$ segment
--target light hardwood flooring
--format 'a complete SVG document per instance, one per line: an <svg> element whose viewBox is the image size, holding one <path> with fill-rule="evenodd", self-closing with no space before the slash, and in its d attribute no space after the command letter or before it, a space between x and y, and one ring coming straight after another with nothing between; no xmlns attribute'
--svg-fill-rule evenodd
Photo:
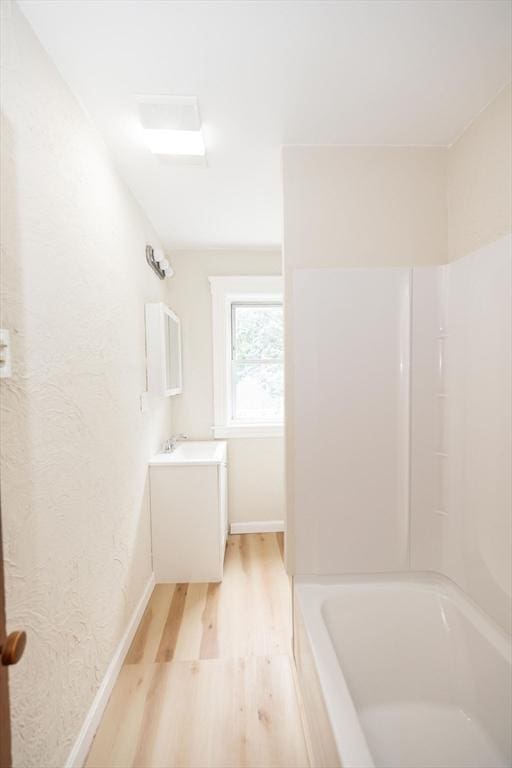
<svg viewBox="0 0 512 768"><path fill-rule="evenodd" d="M222 584L185 584L156 586L117 681L87 761L87 768L126 768L130 766L172 768L307 768L308 762L291 655L291 600L289 580L284 570L282 534L247 534L230 536L227 547L224 578Z"/></svg>

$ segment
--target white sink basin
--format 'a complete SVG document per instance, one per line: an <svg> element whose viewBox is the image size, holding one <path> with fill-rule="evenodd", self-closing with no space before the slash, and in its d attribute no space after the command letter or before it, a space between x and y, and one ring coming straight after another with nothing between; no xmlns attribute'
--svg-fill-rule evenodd
<svg viewBox="0 0 512 768"><path fill-rule="evenodd" d="M189 465L212 465L221 464L226 462L226 441L180 441L172 452L164 452L154 455L149 462L149 466L170 465L176 465L180 466Z"/></svg>

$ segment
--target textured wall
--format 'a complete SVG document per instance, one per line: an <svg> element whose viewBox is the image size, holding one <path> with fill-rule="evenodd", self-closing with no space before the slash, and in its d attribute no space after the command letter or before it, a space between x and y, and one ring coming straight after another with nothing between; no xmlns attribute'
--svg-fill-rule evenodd
<svg viewBox="0 0 512 768"><path fill-rule="evenodd" d="M448 152L448 243L450 260L456 259L480 248L511 232L512 224L512 85L508 85L496 98L473 122Z"/></svg>
<svg viewBox="0 0 512 768"><path fill-rule="evenodd" d="M176 272L171 282L171 305L181 318L183 338L184 394L173 400L173 424L176 430L199 439L211 439L213 420L213 383L211 294L208 275L276 275L281 273L281 253L268 251L211 251L200 252L193 251L172 254L172 265ZM229 462L229 516L231 522L284 519L284 474L283 437L272 438L232 439L228 440Z"/></svg>
<svg viewBox="0 0 512 768"><path fill-rule="evenodd" d="M8 628L26 628L29 640L24 661L10 672L15 766L63 766L115 648L152 572L145 462L170 428L168 400L155 401L151 413L140 414L139 395L145 388L144 339L144 301L166 299L166 289L144 264L145 242L156 242L155 235L116 173L100 139L16 7L12 6L10 18L3 20L2 143L2 253L1 272L2 326L12 330L14 378L1 381L1 484L7 587Z"/></svg>

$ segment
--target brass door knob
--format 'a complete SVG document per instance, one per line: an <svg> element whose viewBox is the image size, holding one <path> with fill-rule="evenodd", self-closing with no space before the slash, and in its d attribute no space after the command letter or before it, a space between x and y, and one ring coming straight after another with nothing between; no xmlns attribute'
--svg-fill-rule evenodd
<svg viewBox="0 0 512 768"><path fill-rule="evenodd" d="M17 664L23 654L26 644L27 637L25 631L14 631L8 635L3 645L0 646L1 662L2 666L7 666Z"/></svg>

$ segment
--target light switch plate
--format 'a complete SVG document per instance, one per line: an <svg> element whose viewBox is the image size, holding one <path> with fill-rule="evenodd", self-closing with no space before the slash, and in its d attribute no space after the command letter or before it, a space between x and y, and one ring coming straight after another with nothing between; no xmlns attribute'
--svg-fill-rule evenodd
<svg viewBox="0 0 512 768"><path fill-rule="evenodd" d="M11 353L11 344L9 331L5 329L0 329L0 378L9 378L12 376Z"/></svg>

